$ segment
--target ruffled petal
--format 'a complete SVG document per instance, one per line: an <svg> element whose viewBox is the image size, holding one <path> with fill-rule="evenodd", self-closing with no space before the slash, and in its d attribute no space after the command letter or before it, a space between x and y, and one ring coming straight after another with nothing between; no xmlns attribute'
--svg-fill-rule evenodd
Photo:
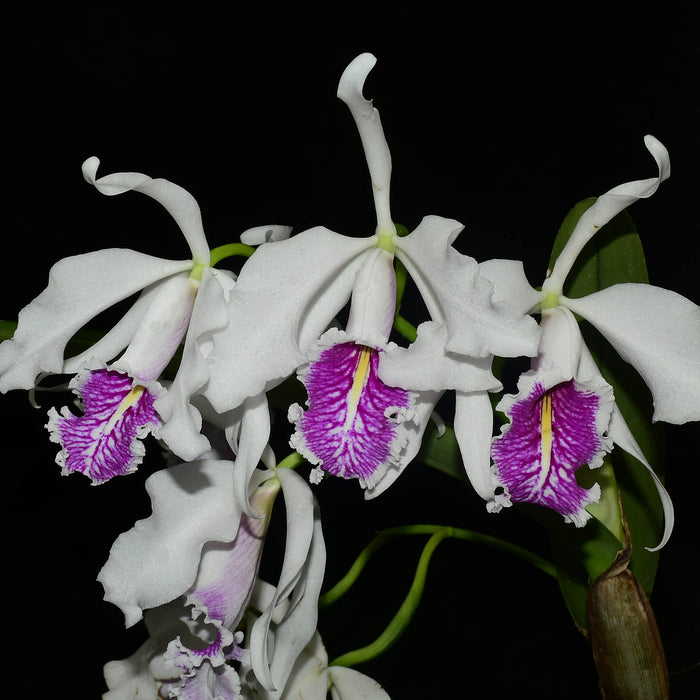
<svg viewBox="0 0 700 700"><path fill-rule="evenodd" d="M536 352L538 337L537 323L531 318L517 313L506 304L495 304L493 300L493 286L486 278L479 276L479 267L475 260L458 252L451 244L464 227L457 221L436 216L426 216L419 225L409 236L397 239L397 256L404 264L420 292L432 320L446 323L448 331L447 350L472 357L495 355L506 357L521 356L533 356Z"/></svg>
<svg viewBox="0 0 700 700"><path fill-rule="evenodd" d="M491 374L492 356L474 358L444 351L448 340L448 330L444 323L429 321L418 325L416 340L406 348L390 343L384 352L380 353L378 371L379 378L388 385L405 387L418 391L440 391L451 389L466 392L485 390L498 391L502 389L502 384Z"/></svg>
<svg viewBox="0 0 700 700"><path fill-rule="evenodd" d="M199 569L195 582L186 595L185 605L192 606L188 634L170 643L169 652L178 667L185 669L187 676L197 672L208 663L215 667L223 665L227 660L240 658L242 652L239 648L241 633L234 634L242 618L252 593L262 553L263 545L275 498L280 488L280 481L274 477L255 488L251 497L251 507L255 516L243 515L235 540L230 543L207 542L203 547Z"/></svg>
<svg viewBox="0 0 700 700"><path fill-rule="evenodd" d="M116 476L130 473L135 470L145 454L145 450L141 441L161 423L154 406L160 387L152 384L147 387L136 383L126 374L105 369L84 370L75 377L70 386L81 399L84 407L83 415L77 416L64 407L60 415L54 408L50 409L48 427L52 441L62 444L56 460L65 475L78 471L91 478L93 484L102 483Z"/></svg>
<svg viewBox="0 0 700 700"><path fill-rule="evenodd" d="M625 183L614 188L599 197L596 201L580 218L555 263L550 276L543 285L543 292L561 294L565 280L579 254L588 241L606 224L616 215L641 198L653 196L661 183L670 177L670 162L667 149L650 134L644 137L645 145L655 160L659 171L657 177Z"/></svg>
<svg viewBox="0 0 700 700"><path fill-rule="evenodd" d="M232 542L236 536L241 515L240 509L231 496L233 489L233 463L226 461L205 460L176 466L153 474L145 483L152 502L153 514L146 519L138 521L132 529L119 536L112 547L109 558L97 577L105 588L105 600L116 604L124 612L127 628L141 620L143 609L159 606L181 595L191 587L196 577L203 545L207 542Z"/></svg>
<svg viewBox="0 0 700 700"><path fill-rule="evenodd" d="M402 388L386 386L377 376L379 352L373 348L350 341L345 333L332 328L319 340L318 357L299 371L298 375L308 391L308 408L305 412L296 404L289 408L289 418L297 427L289 444L309 461L331 474L345 478L358 478L362 486L372 486L396 459L405 442L403 422L410 413L412 402L410 393ZM320 472L311 475L320 478Z"/></svg>
<svg viewBox="0 0 700 700"><path fill-rule="evenodd" d="M418 392L411 392L413 396L413 404L412 409L401 424L403 435L400 450L384 472L373 484L365 489L364 496L366 500L375 498L383 493L394 483L416 456L422 447L422 441L424 433L432 417L435 406L442 395L442 392L422 391Z"/></svg>
<svg viewBox="0 0 700 700"><path fill-rule="evenodd" d="M203 272L186 337L181 360L175 377L166 394L160 397L155 405L163 421L159 436L175 454L187 461L196 459L209 449L209 442L201 433L202 417L198 409L189 400L208 383L211 375L211 368L208 358L212 348L212 335L228 324L227 300L234 281L208 267Z"/></svg>
<svg viewBox="0 0 700 700"><path fill-rule="evenodd" d="M634 366L651 390L654 401L654 419L678 424L693 420L700 420L700 307L677 293L649 285L628 283L615 285L580 299L562 299L561 303L593 324L615 348L622 358Z"/></svg>
<svg viewBox="0 0 700 700"><path fill-rule="evenodd" d="M501 434L492 443L492 455L496 470L496 483L505 488L511 501L537 503L559 512L567 522L582 526L590 516L585 509L586 504L599 501L600 489L598 484L587 490L577 484L575 474L578 468L586 464L593 468L602 465L603 455L611 449L612 441L604 434L608 427L613 404L612 389L605 383L595 386L591 384L583 385L572 379L550 388L543 384L535 372L531 371L522 375L518 385L519 395L504 397L497 407L509 417L510 424L503 426Z"/></svg>
<svg viewBox="0 0 700 700"><path fill-rule="evenodd" d="M241 404L246 397L253 396L287 377L306 361L306 354L349 298L357 271L362 263L363 255L372 245L372 239L352 239L317 226L287 240L262 245L244 265L231 294L229 305L229 322L226 328L214 335L214 345L210 359L218 381L209 383L204 394L215 410L222 413Z"/></svg>
<svg viewBox="0 0 700 700"><path fill-rule="evenodd" d="M525 275L522 261L499 259L493 259L479 263L479 275L493 284L493 294L492 301L497 305L504 305L510 308L517 314L526 314L536 308L542 297L542 293L531 286Z"/></svg>
<svg viewBox="0 0 700 700"><path fill-rule="evenodd" d="M181 187L164 179L154 179L141 173L129 172L114 173L97 179L96 175L100 160L93 156L84 161L82 168L85 179L105 195L112 196L133 190L150 196L163 206L175 220L183 233L192 253L193 262L200 265L209 265L210 254L203 228L200 209L194 197Z"/></svg>
<svg viewBox="0 0 700 700"><path fill-rule="evenodd" d="M0 391L33 388L37 376L42 372L62 373L64 364L64 350L71 337L90 320L112 305L169 276L191 269L191 261L170 261L146 255L127 249L108 249L62 259L51 268L48 287L19 313L18 324L14 337L0 344Z"/></svg>

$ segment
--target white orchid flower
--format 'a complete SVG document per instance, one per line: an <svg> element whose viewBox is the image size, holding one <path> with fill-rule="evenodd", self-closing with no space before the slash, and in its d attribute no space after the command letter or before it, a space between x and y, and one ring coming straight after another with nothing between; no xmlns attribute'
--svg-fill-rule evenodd
<svg viewBox="0 0 700 700"><path fill-rule="evenodd" d="M104 667L110 700L133 698L136 690L145 697L176 696L195 700L234 699L242 697L239 676L231 662L246 662L261 683L270 685L273 679L287 674L311 637L316 624L318 595L325 565L325 548L313 495L304 480L289 469L256 471L251 481L250 506L254 516L244 514L233 496L233 462L208 459L176 466L154 474L146 483L153 502L153 514L117 539L98 578L105 588L105 599L120 606L130 627L144 615L151 638L129 659L110 662ZM252 598L264 541L275 498L281 489L287 514L287 544L278 585L264 605ZM276 642L269 635L269 622L277 607L293 592L295 607L276 628ZM252 604L255 613L250 635L250 651L245 644L241 622Z"/></svg>
<svg viewBox="0 0 700 700"><path fill-rule="evenodd" d="M216 411L225 412L277 384L297 370L309 394L308 410L294 404L288 415L297 427L291 445L317 467L311 474L317 480L324 471L347 478L358 478L368 498L382 492L418 452L421 437L440 391L419 391L409 380L390 386L377 375L378 357L386 351L395 311L394 256L404 264L421 294L431 318L445 327L447 352L473 357L534 355L537 343L537 327L532 319L492 303L492 284L479 276L477 263L451 246L463 226L456 221L428 215L410 235L400 238L391 217L389 201L391 159L378 112L362 94L363 83L377 60L371 54L362 54L349 64L339 83L338 96L347 104L358 127L370 172L377 216L376 232L367 238L350 238L318 226L284 241L262 245L244 265L229 303L229 324L214 336L210 360L215 363L217 379L202 391ZM327 328L352 295L349 319L345 332ZM490 387L495 382L488 369Z"/></svg>
<svg viewBox="0 0 700 700"><path fill-rule="evenodd" d="M673 525L673 510L670 498L639 448L615 403L611 388L603 379L581 337L573 312L590 322L639 373L651 391L654 403L654 420L678 423L700 419L700 308L696 304L671 291L645 284L617 284L576 300L563 295L563 285L579 253L596 232L622 210L639 199L649 197L671 173L666 147L650 135L644 140L660 171L657 177L625 183L602 195L581 217L540 291L530 288L519 264L512 264L507 276L505 261L483 263L482 272L494 282L498 297L507 297L533 311L541 310L543 331L538 353L531 370L520 377L517 396L505 396L497 408L507 413L510 420L493 443L492 451L497 482L506 489L497 507L516 501L534 502L550 507L580 527L590 516L584 507L600 498L600 486L587 490L577 486L574 474L583 464L598 468L613 442L637 458L649 471L659 491L665 515L665 531L658 548L666 544Z"/></svg>
<svg viewBox="0 0 700 700"><path fill-rule="evenodd" d="M53 440L62 444L57 460L65 473L82 472L99 484L117 475L129 473L140 463L144 450L141 439L150 432L158 432L183 457L191 460L206 449L207 443L201 436L179 430L190 397L207 378L205 338L228 323L225 304L233 282L231 274L212 268L198 204L188 192L169 181L131 172L117 173L96 179L99 160L93 156L83 163L83 176L103 194L116 195L133 190L146 194L164 206L178 224L190 248L192 259L177 261L158 258L127 249L113 248L65 258L51 268L48 287L20 313L15 337L0 344L0 391L32 388L41 373L77 374L69 385L83 401L83 415L77 417L67 409L51 411L48 426ZM142 294L110 332L79 355L64 360L64 351L72 336L98 314L138 292ZM186 336L186 349L175 380L173 394L169 398L157 380ZM263 240L265 229L283 237L290 231L285 227L265 227L251 231L252 238Z"/></svg>

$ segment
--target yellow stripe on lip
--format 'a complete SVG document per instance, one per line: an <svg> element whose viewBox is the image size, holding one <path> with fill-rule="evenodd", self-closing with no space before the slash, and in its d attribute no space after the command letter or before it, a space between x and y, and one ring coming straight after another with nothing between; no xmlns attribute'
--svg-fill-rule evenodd
<svg viewBox="0 0 700 700"><path fill-rule="evenodd" d="M126 396L122 400L114 413L111 417L105 429L105 432L109 432L123 415L128 408L136 404L145 390L144 385L135 385Z"/></svg>
<svg viewBox="0 0 700 700"><path fill-rule="evenodd" d="M540 427L541 437L541 469L540 476L537 488L541 488L548 476L551 464L551 456L553 436L552 429L553 410L552 409L552 397L550 392L546 392L542 398Z"/></svg>
<svg viewBox="0 0 700 700"><path fill-rule="evenodd" d="M349 429L353 425L364 387L370 371L370 362L372 349L366 346L362 346L353 378L353 383L348 395L347 406L348 408L345 422L344 429Z"/></svg>

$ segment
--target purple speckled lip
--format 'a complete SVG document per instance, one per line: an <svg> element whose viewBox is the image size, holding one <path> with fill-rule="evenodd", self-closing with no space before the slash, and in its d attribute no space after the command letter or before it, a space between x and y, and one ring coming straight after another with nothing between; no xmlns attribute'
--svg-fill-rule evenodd
<svg viewBox="0 0 700 700"><path fill-rule="evenodd" d="M83 416L75 416L65 408L60 416L55 410L51 410L48 427L53 440L60 443L63 448L56 459L63 467L63 473L80 472L90 477L94 483L102 483L118 475L123 475L133 471L142 459L144 451L139 439L161 422L154 408L156 396L148 389L140 385L134 386L132 380L128 375L110 370L102 369L89 372L78 378L77 390L83 401L84 411Z"/></svg>
<svg viewBox="0 0 700 700"><path fill-rule="evenodd" d="M575 474L578 468L592 461L603 447L597 428L596 417L601 402L596 392L579 389L573 379L547 390L537 381L527 397L514 403L508 413L512 424L493 442L492 455L500 482L508 491L512 501L536 503L552 509L581 526L589 516L583 511L587 504L598 499L599 487L587 490L577 484Z"/></svg>
<svg viewBox="0 0 700 700"><path fill-rule="evenodd" d="M396 414L410 407L411 399L409 392L400 388L387 386L376 376L380 351L354 342L337 343L323 351L302 378L308 393L308 409L297 420L297 432L292 441L294 446L329 473L344 478L359 478L363 484L371 483L391 461L399 430Z"/></svg>

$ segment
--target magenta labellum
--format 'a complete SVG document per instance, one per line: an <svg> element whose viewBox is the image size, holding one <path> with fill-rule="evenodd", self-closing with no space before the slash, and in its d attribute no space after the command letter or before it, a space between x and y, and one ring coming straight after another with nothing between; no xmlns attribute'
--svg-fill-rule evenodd
<svg viewBox="0 0 700 700"><path fill-rule="evenodd" d="M522 391L518 397L507 397L509 405L503 407L512 423L493 441L492 454L498 483L505 488L512 501L535 503L552 509L564 516L566 521L582 526L590 516L584 509L587 504L600 500L600 488L597 483L589 490L578 485L575 476L577 469L586 463L594 467L601 466L603 454L611 450L611 441L603 434L609 419L612 390L607 385L601 390L584 388L573 379L560 383L547 390L541 381L535 381L528 393Z"/></svg>
<svg viewBox="0 0 700 700"><path fill-rule="evenodd" d="M150 388L137 384L127 375L113 370L100 369L78 373L73 383L75 390L82 399L84 411L82 416L76 416L64 407L60 415L54 408L50 410L48 427L53 441L61 444L62 449L57 456L57 462L63 467L62 474L80 472L91 478L94 484L102 483L116 476L133 472L144 457L144 449L140 440L161 423L154 406L157 394Z"/></svg>
<svg viewBox="0 0 700 700"><path fill-rule="evenodd" d="M401 388L387 386L376 376L380 350L350 341L334 343L322 350L319 355L299 376L306 386L308 394L308 410L303 411L297 403L290 408L290 419L298 426L290 444L305 457L328 473L345 478L358 478L363 486L371 486L383 475L389 465L395 464L405 441L402 423L410 410L412 403L411 393ZM328 335L333 334L343 340L346 336L338 331L330 331Z"/></svg>

